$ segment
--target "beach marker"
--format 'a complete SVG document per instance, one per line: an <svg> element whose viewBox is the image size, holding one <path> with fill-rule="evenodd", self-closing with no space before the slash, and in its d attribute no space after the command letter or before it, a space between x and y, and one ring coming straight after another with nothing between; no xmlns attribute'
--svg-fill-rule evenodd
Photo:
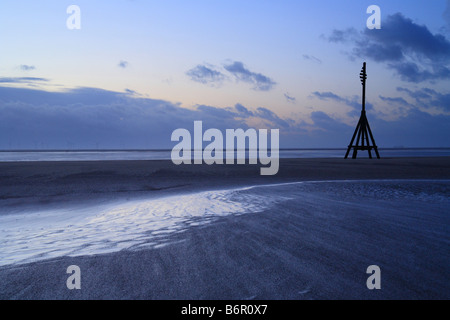
<svg viewBox="0 0 450 320"><path fill-rule="evenodd" d="M358 150L368 150L369 158L372 159L372 155L371 150L374 150L378 159L380 159L380 155L367 119L365 107L365 102L366 82L367 78L366 67L366 62L364 62L363 67L360 74L360 77L363 89L362 98L362 109L361 116L347 150L345 157L347 159L351 149L353 148L353 154L352 158L356 160ZM357 136L355 145L353 145L356 136Z"/></svg>

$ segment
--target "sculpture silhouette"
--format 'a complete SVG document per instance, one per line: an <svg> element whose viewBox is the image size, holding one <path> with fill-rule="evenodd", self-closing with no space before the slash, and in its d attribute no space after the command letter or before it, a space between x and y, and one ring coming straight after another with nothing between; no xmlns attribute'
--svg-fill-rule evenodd
<svg viewBox="0 0 450 320"><path fill-rule="evenodd" d="M358 123L350 143L346 152L345 159L347 159L350 152L353 147L353 154L352 158L356 160L358 150L368 150L369 158L372 159L372 155L371 151L374 150L378 159L381 159L371 130L367 119L365 107L365 93L367 76L366 69L366 63L364 61L362 71L361 69L360 77L363 89L362 100L362 109L361 116ZM356 143L354 146L355 138L356 136Z"/></svg>

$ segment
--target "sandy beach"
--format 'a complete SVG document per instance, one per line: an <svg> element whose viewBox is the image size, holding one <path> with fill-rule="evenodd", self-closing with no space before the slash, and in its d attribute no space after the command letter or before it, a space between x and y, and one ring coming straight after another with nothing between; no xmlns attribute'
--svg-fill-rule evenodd
<svg viewBox="0 0 450 320"><path fill-rule="evenodd" d="M376 160L312 159L280 159L280 172L275 176L259 176L259 166L243 165L207 165L175 166L169 161L9 162L0 163L0 219L11 222L14 230L4 225L0 227L2 246L14 253L9 244L25 247L28 240L20 227L32 220L15 221L25 213L37 221L41 212L72 212L72 216L95 208L133 204L139 214L141 230L137 231L131 214L115 222L110 210L96 216L96 224L82 224L78 219L73 222L84 235L78 238L76 232L61 230L58 241L73 241L80 254L51 256L44 240L39 249L42 254L25 263L5 262L0 265L0 299L238 299L449 299L450 225L450 157L430 158L397 158ZM121 238L113 241L116 247L104 253L83 254L92 230L101 230L102 225L117 231ZM371 265L379 265L382 271L382 290L368 290L366 268ZM66 268L75 264L81 268L81 290L68 290ZM149 218L141 212L156 212L165 214L166 223L162 227L155 215ZM173 210L182 210L187 216L174 215ZM132 243L131 231L136 232L138 241ZM196 205L206 213L197 214ZM142 209L142 203L147 203L149 208ZM213 203L216 209L208 208Z"/></svg>

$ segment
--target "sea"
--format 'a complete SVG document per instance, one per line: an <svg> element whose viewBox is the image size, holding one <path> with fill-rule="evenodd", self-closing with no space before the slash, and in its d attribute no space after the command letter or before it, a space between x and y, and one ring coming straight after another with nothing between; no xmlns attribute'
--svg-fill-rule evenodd
<svg viewBox="0 0 450 320"><path fill-rule="evenodd" d="M29 161L90 161L113 160L171 160L171 150L47 150L43 151L39 150L14 150L12 151L0 151L0 162ZM433 157L450 156L450 148L379 148L380 156L384 158L401 157ZM343 158L347 149L280 149L279 154L279 158ZM368 158L368 152L358 152L358 158Z"/></svg>

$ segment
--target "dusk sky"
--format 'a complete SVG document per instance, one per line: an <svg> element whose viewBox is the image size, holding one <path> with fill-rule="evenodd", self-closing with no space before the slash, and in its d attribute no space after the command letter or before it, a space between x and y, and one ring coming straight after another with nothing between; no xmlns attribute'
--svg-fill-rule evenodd
<svg viewBox="0 0 450 320"><path fill-rule="evenodd" d="M361 0L277 1L252 0L164 1L132 0L100 1L63 1L1 0L0 5L0 149L83 149L172 148L171 132L179 127L193 131L194 120L203 120L204 128L233 129L259 128L280 129L280 146L286 148L346 148L358 121L361 108L361 87L359 75L363 62L367 62L367 115L378 147L450 147L450 1ZM371 4L381 8L381 29L367 29L366 22L370 15L366 11ZM80 29L68 29L66 22L71 15L66 12L70 4L80 7Z"/></svg>

